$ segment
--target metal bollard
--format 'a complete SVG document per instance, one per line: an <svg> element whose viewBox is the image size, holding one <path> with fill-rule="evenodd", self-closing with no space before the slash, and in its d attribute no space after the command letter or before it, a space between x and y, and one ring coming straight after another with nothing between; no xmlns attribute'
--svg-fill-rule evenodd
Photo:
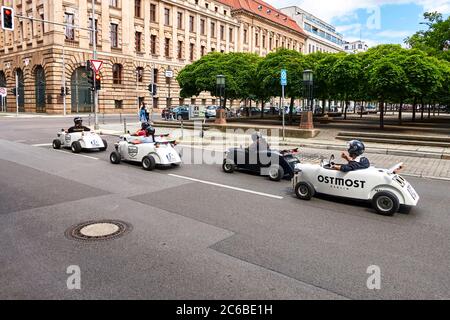
<svg viewBox="0 0 450 320"><path fill-rule="evenodd" d="M102 116L103 122L104 125L105 123L105 114L104 112Z"/></svg>
<svg viewBox="0 0 450 320"><path fill-rule="evenodd" d="M183 131L184 127L183 119L181 119L181 125L180 123L181 131L181 139L184 139L184 129Z"/></svg>
<svg viewBox="0 0 450 320"><path fill-rule="evenodd" d="M91 126L91 114L89 113L88 121L88 125Z"/></svg>
<svg viewBox="0 0 450 320"><path fill-rule="evenodd" d="M119 115L120 119L120 123L122 123L122 114L120 113Z"/></svg>
<svg viewBox="0 0 450 320"><path fill-rule="evenodd" d="M123 122L124 124L124 132L126 135L127 131L126 118L125 117Z"/></svg>

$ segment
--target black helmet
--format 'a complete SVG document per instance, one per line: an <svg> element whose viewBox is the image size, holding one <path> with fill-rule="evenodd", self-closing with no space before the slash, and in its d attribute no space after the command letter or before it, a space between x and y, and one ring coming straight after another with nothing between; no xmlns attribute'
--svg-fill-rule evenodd
<svg viewBox="0 0 450 320"><path fill-rule="evenodd" d="M75 116L74 121L75 124L80 123L81 125L82 121L82 118L80 117L76 117Z"/></svg>
<svg viewBox="0 0 450 320"><path fill-rule="evenodd" d="M260 132L254 132L251 136L253 141L255 141L261 138L262 138L262 136Z"/></svg>
<svg viewBox="0 0 450 320"><path fill-rule="evenodd" d="M144 130L145 130L151 125L147 122L143 122L141 125L141 129Z"/></svg>
<svg viewBox="0 0 450 320"><path fill-rule="evenodd" d="M147 136L150 136L155 134L155 129L151 126L150 125L145 129L146 131Z"/></svg>
<svg viewBox="0 0 450 320"><path fill-rule="evenodd" d="M352 140L347 143L348 149L348 153L352 156L359 156L363 154L365 150L365 146L364 145L361 141L357 140Z"/></svg>

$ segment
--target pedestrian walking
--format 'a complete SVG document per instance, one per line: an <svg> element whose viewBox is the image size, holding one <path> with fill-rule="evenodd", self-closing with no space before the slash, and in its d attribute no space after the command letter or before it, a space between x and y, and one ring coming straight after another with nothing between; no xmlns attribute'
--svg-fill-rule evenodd
<svg viewBox="0 0 450 320"><path fill-rule="evenodd" d="M145 105L141 105L139 113L139 121L142 122L147 122L147 119L145 109Z"/></svg>

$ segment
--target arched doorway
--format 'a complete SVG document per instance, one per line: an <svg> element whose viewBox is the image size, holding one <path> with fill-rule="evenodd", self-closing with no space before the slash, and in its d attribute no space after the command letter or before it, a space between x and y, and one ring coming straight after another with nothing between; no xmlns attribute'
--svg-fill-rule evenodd
<svg viewBox="0 0 450 320"><path fill-rule="evenodd" d="M1 94L0 97L0 112L6 112L7 110L6 95L4 98ZM2 71L0 71L0 88L7 88L7 83L5 73Z"/></svg>
<svg viewBox="0 0 450 320"><path fill-rule="evenodd" d="M24 74L22 70L21 69L17 69L16 72L18 82L17 86L18 90L18 111L21 112L25 112L25 101L24 78Z"/></svg>
<svg viewBox="0 0 450 320"><path fill-rule="evenodd" d="M73 73L71 77L71 109L72 113L76 113L93 112L93 96L88 80L86 71L84 67L78 67Z"/></svg>
<svg viewBox="0 0 450 320"><path fill-rule="evenodd" d="M45 74L44 70L42 66L37 66L36 70L35 71L35 86L36 108L36 112L38 112L45 113L46 111L46 81Z"/></svg>

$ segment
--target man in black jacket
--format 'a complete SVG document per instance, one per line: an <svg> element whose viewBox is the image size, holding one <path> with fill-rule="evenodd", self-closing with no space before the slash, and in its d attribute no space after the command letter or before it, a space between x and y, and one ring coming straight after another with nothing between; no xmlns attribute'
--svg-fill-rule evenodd
<svg viewBox="0 0 450 320"><path fill-rule="evenodd" d="M81 117L77 117L73 119L75 120L74 121L75 125L71 127L68 129L68 133L79 132L86 131L90 131L90 128L86 127L82 125L82 119Z"/></svg>
<svg viewBox="0 0 450 320"><path fill-rule="evenodd" d="M369 160L365 157L361 157L365 150L365 146L361 141L357 140L353 140L348 142L348 153L344 152L341 155L342 158L348 161L348 164L338 165L333 165L333 169L345 172L363 169L369 168L370 164Z"/></svg>

